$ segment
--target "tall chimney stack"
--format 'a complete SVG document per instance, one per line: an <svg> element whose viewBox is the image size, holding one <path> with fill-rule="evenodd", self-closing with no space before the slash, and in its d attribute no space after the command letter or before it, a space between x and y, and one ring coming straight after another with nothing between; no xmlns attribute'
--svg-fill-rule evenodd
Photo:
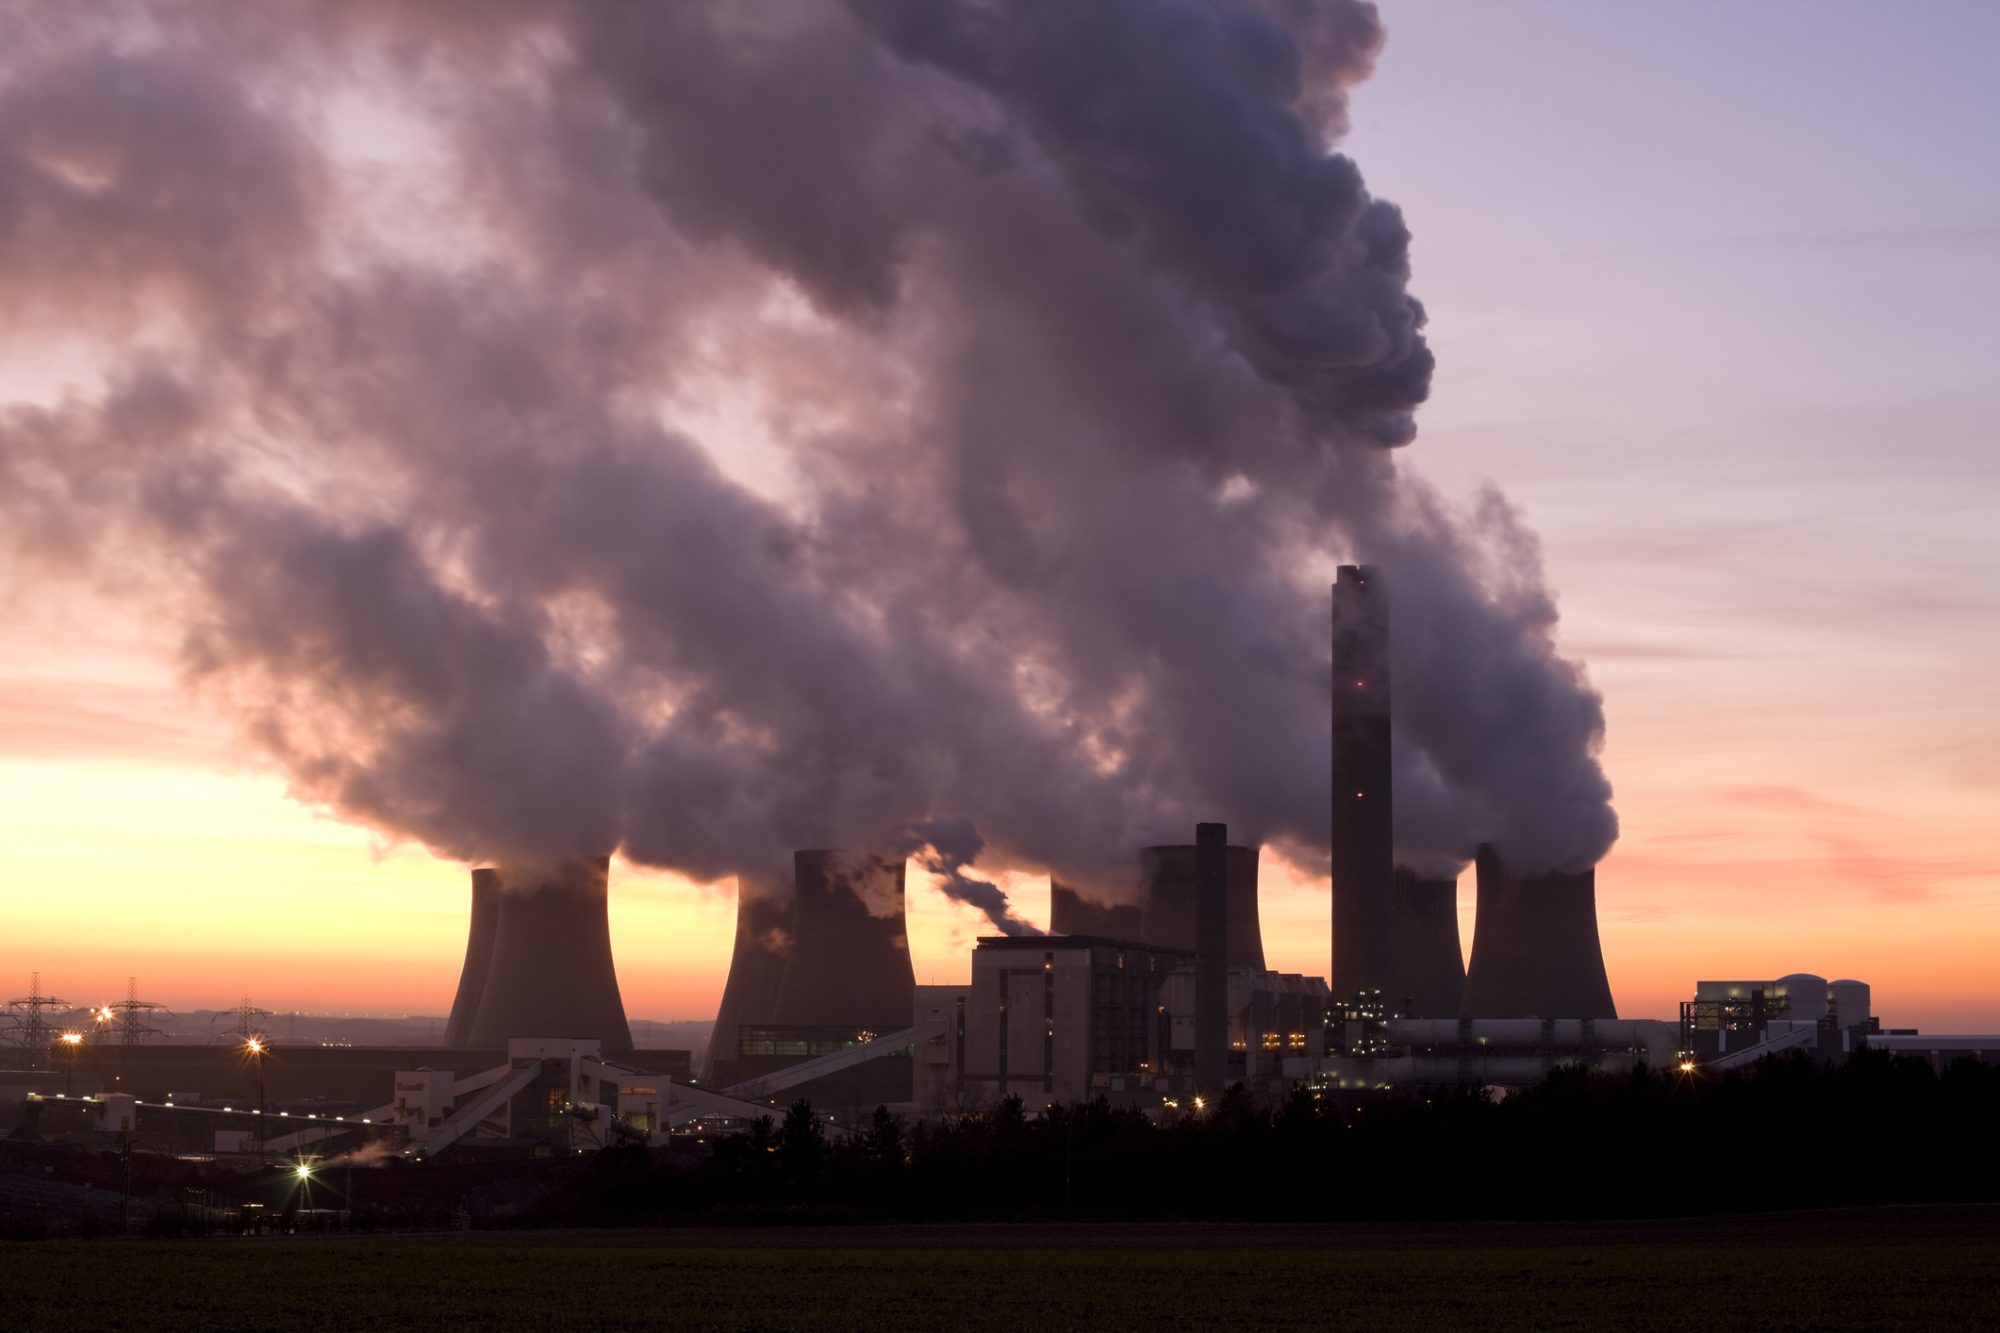
<svg viewBox="0 0 2000 1333"><path fill-rule="evenodd" d="M1595 911L1594 870L1523 876L1506 865L1492 846L1482 844L1477 853L1477 916L1461 1011L1466 1018L1614 1019L1616 1014L1604 964Z"/></svg>
<svg viewBox="0 0 2000 1333"><path fill-rule="evenodd" d="M1388 613L1385 595L1372 566L1340 566L1332 592L1332 945L1331 992L1337 1005L1374 1000L1391 1005L1394 970L1394 829L1392 795Z"/></svg>
<svg viewBox="0 0 2000 1333"><path fill-rule="evenodd" d="M471 870L471 913L468 943L457 990L445 1031L445 1046L466 1049L484 989L490 965L499 911L500 882L497 871L489 868L479 868Z"/></svg>
<svg viewBox="0 0 2000 1333"><path fill-rule="evenodd" d="M544 871L502 866L496 871L500 889L491 958L480 1002L466 1042L474 1048L502 1048L514 1037L596 1038L607 1055L631 1051L632 1043L613 964L608 921L608 856L568 862Z"/></svg>
<svg viewBox="0 0 2000 1333"><path fill-rule="evenodd" d="M1200 823L1196 828L1194 879L1195 935L1195 1070L1197 1091L1216 1092L1224 1086L1227 1069L1227 1010L1229 931L1227 828L1223 823Z"/></svg>

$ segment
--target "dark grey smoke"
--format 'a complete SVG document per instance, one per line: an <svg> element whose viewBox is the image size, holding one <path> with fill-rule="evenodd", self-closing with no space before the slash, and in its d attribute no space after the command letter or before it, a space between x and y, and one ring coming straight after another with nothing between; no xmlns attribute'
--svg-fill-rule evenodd
<svg viewBox="0 0 2000 1333"><path fill-rule="evenodd" d="M1197 817L1323 866L1328 811L1328 575L1340 558L1380 565L1394 601L1402 859L1431 874L1489 841L1523 869L1588 865L1613 841L1598 696L1553 647L1555 612L1530 539L1497 496L1455 510L1398 462L1431 378L1402 217L1325 145L1382 42L1372 6L1297 0L703 6L524 2L480 7L204 5L15 8L0 43L0 286L18 339L87 338L97 362L90 391L9 408L0 420L0 504L24 577L91 577L135 589L186 628L189 677L287 769L301 798L460 858L555 861L612 850L707 881L781 866L790 847L903 848L1004 930L1025 930L989 876L1020 865L1119 897L1138 845L1182 840Z"/></svg>
<svg viewBox="0 0 2000 1333"><path fill-rule="evenodd" d="M972 820L960 816L928 820L905 828L901 842L901 854L914 857L925 870L939 878L939 886L946 896L979 909L1000 932L1012 936L1037 936L1044 932L1013 915L1006 894L996 885L967 871L984 850L986 843Z"/></svg>

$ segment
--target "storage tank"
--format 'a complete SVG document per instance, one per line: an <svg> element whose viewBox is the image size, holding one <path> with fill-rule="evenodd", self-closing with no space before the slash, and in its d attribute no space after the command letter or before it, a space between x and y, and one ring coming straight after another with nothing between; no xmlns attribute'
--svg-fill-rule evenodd
<svg viewBox="0 0 2000 1333"><path fill-rule="evenodd" d="M1838 1028L1845 1030L1865 1025L1872 1016L1872 999L1871 988L1867 983L1850 979L1842 979L1830 982L1829 989L1831 1002Z"/></svg>
<svg viewBox="0 0 2000 1333"><path fill-rule="evenodd" d="M1788 1002L1784 1017L1796 1021L1816 1022L1824 1018L1829 1010L1829 984L1825 978L1811 973L1794 973L1778 978L1772 985L1772 993L1784 996Z"/></svg>

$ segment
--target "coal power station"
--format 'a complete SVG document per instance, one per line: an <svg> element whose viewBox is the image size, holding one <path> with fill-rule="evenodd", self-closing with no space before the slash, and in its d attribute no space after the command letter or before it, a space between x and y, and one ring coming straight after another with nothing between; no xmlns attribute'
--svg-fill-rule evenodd
<svg viewBox="0 0 2000 1333"><path fill-rule="evenodd" d="M937 1069L997 1088L1218 1090L1243 1077L1272 1079L1297 1060L1377 1061L1391 1057L1418 1022L1607 1021L1616 1017L1597 932L1593 872L1510 866L1499 847L1476 849L1476 920L1469 967L1461 946L1456 878L1428 876L1397 862L1391 717L1391 600L1372 566L1341 566L1331 590L1331 982L1268 972L1258 903L1259 846L1229 844L1222 823L1197 824L1195 841L1139 848L1130 901L1105 902L1052 877L1049 935L982 938L974 962L991 970L990 991L917 985L907 936L905 859L831 848L795 851L789 881L741 874L732 959L700 1076L720 1096L759 1097L779 1088L835 1106L908 1101L914 1084L936 1088ZM473 872L471 929L446 1038L453 1047L499 1048L512 1038L555 1037L595 1040L609 1056L632 1049L611 958L606 909L607 862L602 858L539 872L484 868ZM986 1033L1007 1053L988 1061L964 1045ZM945 1056L929 1044L947 1027L958 1044ZM1101 1013L1081 1003L1085 992L1113 997Z"/></svg>

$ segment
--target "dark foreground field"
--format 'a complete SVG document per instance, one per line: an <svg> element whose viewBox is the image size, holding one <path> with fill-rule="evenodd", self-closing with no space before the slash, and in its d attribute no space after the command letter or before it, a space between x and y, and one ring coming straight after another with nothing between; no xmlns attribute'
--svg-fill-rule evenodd
<svg viewBox="0 0 2000 1333"><path fill-rule="evenodd" d="M1433 1227L997 1227L424 1235L373 1238L19 1243L0 1248L0 1329L364 1329L377 1328L1028 1329L1089 1324L1105 1328L1559 1328L1755 1329L2000 1327L2000 1209L1885 1210L1662 1223Z"/></svg>

